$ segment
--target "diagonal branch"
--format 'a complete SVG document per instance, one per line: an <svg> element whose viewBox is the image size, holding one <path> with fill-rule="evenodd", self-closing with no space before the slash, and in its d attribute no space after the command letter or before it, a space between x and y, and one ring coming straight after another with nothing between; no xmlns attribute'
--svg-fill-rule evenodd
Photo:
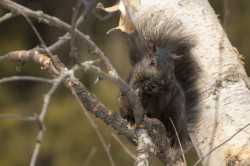
<svg viewBox="0 0 250 166"><path fill-rule="evenodd" d="M96 116L103 120L105 123L110 125L120 133L132 139L136 139L135 132L134 134L135 128L131 127L130 123L122 118L116 113L108 108L100 101L98 99L94 94L90 93L84 85L73 77L73 71L70 76L65 77L63 81L66 87L72 90L77 96L83 104L85 108ZM71 70L68 71L60 61L59 59L55 60L48 58L45 54L41 54L37 51L15 51L7 54L3 56L0 56L0 62L5 61L15 61L24 62L33 61L41 65L45 69L49 71L53 76L58 77L66 73L69 73ZM76 70L77 68L73 69Z"/></svg>
<svg viewBox="0 0 250 166"><path fill-rule="evenodd" d="M91 125L95 131L97 135L101 142L102 146L103 146L106 153L110 162L111 166L115 166L115 164L112 155L111 157L110 149L104 139L103 136L98 128L98 127L94 121L92 119L89 114L85 109L83 104L77 95L73 92L74 95L77 99L82 108L83 111L85 115L89 121Z"/></svg>

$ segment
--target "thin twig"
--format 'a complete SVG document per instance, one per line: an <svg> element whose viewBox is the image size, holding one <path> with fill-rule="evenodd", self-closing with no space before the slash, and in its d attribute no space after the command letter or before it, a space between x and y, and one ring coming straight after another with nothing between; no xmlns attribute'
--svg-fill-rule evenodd
<svg viewBox="0 0 250 166"><path fill-rule="evenodd" d="M78 53L76 45L76 25L77 17L80 11L80 9L82 5L82 0L78 0L76 3L75 7L73 9L73 13L71 21L71 29L70 36L71 34L70 45L70 55L76 62L78 58Z"/></svg>
<svg viewBox="0 0 250 166"><path fill-rule="evenodd" d="M9 119L13 119L27 121L36 121L37 119L37 117L33 116L28 117L26 116L11 115L5 114L0 114L0 118Z"/></svg>
<svg viewBox="0 0 250 166"><path fill-rule="evenodd" d="M17 14L11 13L6 13L5 15L0 18L0 23L1 23L16 16L17 16Z"/></svg>
<svg viewBox="0 0 250 166"><path fill-rule="evenodd" d="M76 32L77 28L86 18L92 10L98 3L101 0L94 0L89 3L86 7L82 14L80 15L78 19L77 20L77 15L78 15L80 11L80 7L81 7L83 3L82 0L78 0L75 5L74 10L71 21L71 33L70 31L71 38L70 42L71 50L70 54L75 60L79 59L77 57L76 38Z"/></svg>
<svg viewBox="0 0 250 166"><path fill-rule="evenodd" d="M85 6L89 5L90 1L89 3L88 0L82 0L82 1L84 5Z"/></svg>
<svg viewBox="0 0 250 166"><path fill-rule="evenodd" d="M30 163L30 166L35 166L36 161L39 153L40 151L41 143L43 139L44 134L46 129L44 123L44 119L48 110L48 106L50 101L51 95L54 93L58 86L67 75L68 74L63 74L65 75L62 75L56 79L55 80L52 87L51 88L44 97L44 100L42 109L41 113L40 113L38 118L39 130L37 137L35 146Z"/></svg>
<svg viewBox="0 0 250 166"><path fill-rule="evenodd" d="M106 153L110 162L111 166L115 166L115 164L111 155L110 150L101 133L98 128L98 127L91 117L90 116L88 112L86 110L84 106L78 96L74 91L73 93L81 106L84 114L87 118L89 121L91 125L94 129L101 142L102 146L103 146Z"/></svg>
<svg viewBox="0 0 250 166"><path fill-rule="evenodd" d="M54 82L54 80L50 79L42 78L42 77L26 76L10 76L12 77L8 77L2 78L0 79L0 83L10 82L17 81L32 81L41 82L50 83L50 84Z"/></svg>
<svg viewBox="0 0 250 166"><path fill-rule="evenodd" d="M59 40L47 48L52 52L55 52L57 50L62 46L68 42L71 37L69 32L65 33L62 37L59 37L60 40ZM85 13L84 17L83 14L81 15L80 16L77 20L75 26L77 28L84 22L86 17L87 17L89 13L87 12L83 12ZM85 10L87 10L87 8L91 8L92 11L93 7L92 9L93 6L92 5L88 5ZM89 9L88 9L89 11L91 10Z"/></svg>
<svg viewBox="0 0 250 166"><path fill-rule="evenodd" d="M37 37L40 42L50 57L54 56L53 55L48 48L40 34L35 26L30 19L25 13L20 10L19 12L22 14L25 19L29 24Z"/></svg>
<svg viewBox="0 0 250 166"><path fill-rule="evenodd" d="M58 40L53 44L48 47L49 50L54 53L56 51L63 47L63 44L64 46L67 42L68 44L68 42L71 37L69 33L68 32L66 33L61 37L59 37L59 40Z"/></svg>
<svg viewBox="0 0 250 166"><path fill-rule="evenodd" d="M216 146L212 149L204 156L197 161L193 166L196 166L197 165L207 157L213 152L222 146L226 143L230 141L232 139L243 130L249 126L250 124L249 122L248 124L241 128L231 136L227 139L218 145Z"/></svg>
<svg viewBox="0 0 250 166"><path fill-rule="evenodd" d="M97 152L97 148L96 147L92 147L91 150L88 155L83 165L84 166L88 166L89 164L89 163L96 153Z"/></svg>
<svg viewBox="0 0 250 166"><path fill-rule="evenodd" d="M179 135L176 129L175 125L170 117L169 119L174 129L176 136L176 137L178 141L179 146L181 150L182 155L184 162L185 166L187 166L186 159L185 158L184 151L182 147L181 142L179 138Z"/></svg>
<svg viewBox="0 0 250 166"><path fill-rule="evenodd" d="M92 10L95 6L96 8L96 5L102 0L92 0L91 2L87 4L87 6L82 15L84 19L85 18L86 18ZM85 5L86 7L86 4Z"/></svg>
<svg viewBox="0 0 250 166"><path fill-rule="evenodd" d="M94 14L96 18L102 21L108 20L110 18L114 15L114 13L110 13L112 12L108 13L104 16L98 15L100 14L94 13Z"/></svg>
<svg viewBox="0 0 250 166"><path fill-rule="evenodd" d="M135 160L136 160L136 157L124 144L117 136L116 134L112 133L111 134L116 141L121 145L124 150L129 156Z"/></svg>

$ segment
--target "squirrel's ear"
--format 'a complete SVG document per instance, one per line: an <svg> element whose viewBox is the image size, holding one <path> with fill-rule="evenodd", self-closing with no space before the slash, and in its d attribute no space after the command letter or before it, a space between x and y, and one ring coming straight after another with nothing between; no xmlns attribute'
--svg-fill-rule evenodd
<svg viewBox="0 0 250 166"><path fill-rule="evenodd" d="M156 48L155 44L151 39L148 43L148 49L149 55L151 58L153 54L154 56L154 52L156 52Z"/></svg>

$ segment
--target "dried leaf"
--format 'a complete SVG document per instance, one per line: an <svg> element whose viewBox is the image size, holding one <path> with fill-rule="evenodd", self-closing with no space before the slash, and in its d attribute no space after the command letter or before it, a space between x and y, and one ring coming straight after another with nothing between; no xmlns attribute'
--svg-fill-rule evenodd
<svg viewBox="0 0 250 166"><path fill-rule="evenodd" d="M114 12L119 10L118 6L120 5L118 4L117 4L113 6L105 8L102 3L98 3L97 8L101 9L107 12Z"/></svg>

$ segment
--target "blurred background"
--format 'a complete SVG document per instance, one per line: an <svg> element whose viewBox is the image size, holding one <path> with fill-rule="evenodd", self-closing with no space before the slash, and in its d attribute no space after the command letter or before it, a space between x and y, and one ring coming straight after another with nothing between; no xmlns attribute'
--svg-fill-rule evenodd
<svg viewBox="0 0 250 166"><path fill-rule="evenodd" d="M83 166L88 158L89 153L95 151L94 155L89 164L91 166L104 165L102 166L110 165L106 154L95 132L88 121L79 105L68 89L61 85L53 95L45 119L45 124L47 129L42 143L41 152L38 157L37 166L68 166L70 165ZM115 31L106 36L106 32L112 28L118 26L119 12L114 13L109 19L105 20L97 19L94 15L98 14L103 16L107 14L97 9L89 15L84 23L80 26L80 30L91 37L91 38L106 55L110 60L122 78L126 79L131 68L127 56L128 49L126 35L119 31ZM33 151L38 131L38 123L9 119L0 119L0 166L24 166L29 164ZM35 113L40 113L43 102L43 97L51 87L49 84L21 81L17 82L5 83L0 84L0 114L6 114L27 116L31 116ZM250 4L248 0L228 0L230 13L227 19L225 30L231 42L245 58L245 67L249 75L250 69L249 65L250 61L249 55L250 51ZM28 50L33 48L40 44L32 29L23 17L18 16L4 22L0 23L0 55L4 55L10 51L19 50ZM70 24L72 15L72 9L77 0L45 0L41 1L37 0L17 0L16 2L34 10L41 10L45 13L57 17ZM96 75L80 72L76 74L83 82L87 88L109 107L115 111L119 111L117 101L118 89L110 82L104 81L94 84ZM109 146L116 165L133 165L133 159L129 157L110 134L116 132L104 123L91 115L104 137ZM20 67L22 63L12 63L0 62L0 78L18 75L26 75L52 78L48 72L40 68L37 64L31 63L26 63L18 73L15 67ZM52 44L61 36L66 32L37 22L37 20L32 19L34 24L48 46ZM223 0L209 0L210 3L214 9L223 24L224 11ZM73 64L69 56L69 45L65 45L64 48L56 52L65 64L69 66ZM95 57L88 55L86 47L79 41L78 46L82 60L95 59ZM117 136L134 152L135 150L134 146L122 136ZM164 165L152 156L151 161L152 165ZM110 6L115 4L114 0L107 0L103 2L105 6ZM191 154L187 158L190 164L194 163L196 158ZM0 6L0 17L9 11Z"/></svg>

